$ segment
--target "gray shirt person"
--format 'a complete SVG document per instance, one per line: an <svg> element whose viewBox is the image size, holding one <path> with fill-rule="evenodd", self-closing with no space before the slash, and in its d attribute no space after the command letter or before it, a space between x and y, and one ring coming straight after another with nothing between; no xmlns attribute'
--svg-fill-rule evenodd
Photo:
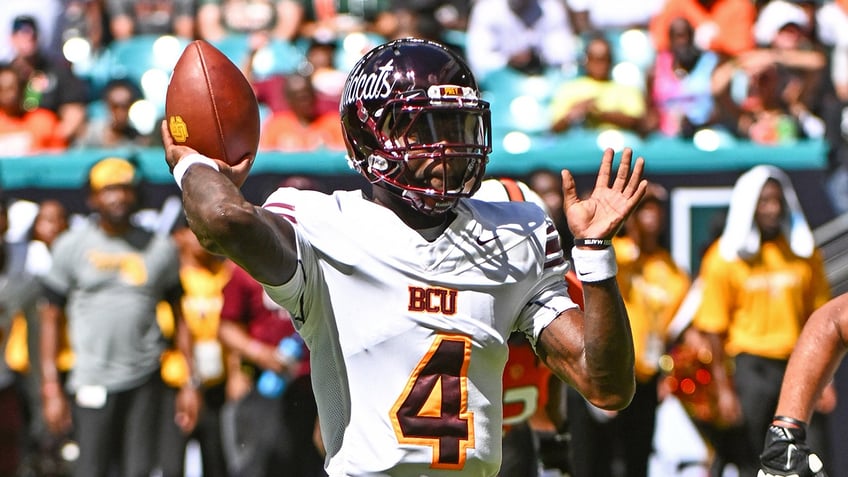
<svg viewBox="0 0 848 477"><path fill-rule="evenodd" d="M165 342L156 320L156 306L170 290L179 286L179 264L177 250L171 239L136 228L123 236L109 236L93 222L59 236L55 245L53 266L43 280L51 292L65 296L69 331L76 359L67 384L69 391L76 392L83 385L100 385L112 392L136 387L159 367L159 356L165 348Z"/></svg>

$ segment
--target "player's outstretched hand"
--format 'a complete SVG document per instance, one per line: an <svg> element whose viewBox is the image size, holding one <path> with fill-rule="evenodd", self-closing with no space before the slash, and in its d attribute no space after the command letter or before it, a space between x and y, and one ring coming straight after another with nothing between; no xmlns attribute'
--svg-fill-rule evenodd
<svg viewBox="0 0 848 477"><path fill-rule="evenodd" d="M820 459L805 443L806 433L804 429L798 428L790 428L771 425L768 430L765 441L764 450L760 458L760 469L757 477L828 477L823 469L823 464Z"/></svg>
<svg viewBox="0 0 848 477"><path fill-rule="evenodd" d="M623 151L621 160L614 178L611 178L614 153L612 149L605 150L594 189L587 198L579 199L574 179L570 171L562 170L564 204L564 210L570 230L575 238L609 239L614 236L645 194L648 182L641 177L644 169L644 159L639 156L632 165L632 150L628 147Z"/></svg>
<svg viewBox="0 0 848 477"><path fill-rule="evenodd" d="M188 155L198 153L195 149L189 147L176 144L173 139L168 128L167 121L163 120L161 124L161 132L165 154L166 161L171 172L179 161L179 160ZM251 156L245 156L236 166L230 166L225 162L217 158L211 158L218 164L220 172L229 178L236 186L241 187L245 181L255 158Z"/></svg>

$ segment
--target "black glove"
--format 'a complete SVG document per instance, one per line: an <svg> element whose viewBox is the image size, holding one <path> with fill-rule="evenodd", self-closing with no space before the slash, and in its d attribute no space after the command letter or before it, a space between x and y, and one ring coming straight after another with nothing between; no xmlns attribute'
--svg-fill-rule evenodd
<svg viewBox="0 0 848 477"><path fill-rule="evenodd" d="M790 476L805 477L827 477L821 459L805 444L806 434L805 429L783 427L771 425L768 430L765 441L764 450L760 457L760 469L757 477L786 477Z"/></svg>

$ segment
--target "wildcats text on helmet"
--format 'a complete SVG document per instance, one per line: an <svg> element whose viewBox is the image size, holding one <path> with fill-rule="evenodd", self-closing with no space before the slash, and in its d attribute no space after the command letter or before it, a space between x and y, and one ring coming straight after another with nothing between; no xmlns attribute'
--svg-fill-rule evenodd
<svg viewBox="0 0 848 477"><path fill-rule="evenodd" d="M343 92L342 105L350 105L361 99L365 100L380 99L388 98L393 88L393 83L390 82L391 73L394 69L393 62L395 61L391 60L385 65L377 68L378 72L366 73L368 74L361 73L351 77L348 81Z"/></svg>

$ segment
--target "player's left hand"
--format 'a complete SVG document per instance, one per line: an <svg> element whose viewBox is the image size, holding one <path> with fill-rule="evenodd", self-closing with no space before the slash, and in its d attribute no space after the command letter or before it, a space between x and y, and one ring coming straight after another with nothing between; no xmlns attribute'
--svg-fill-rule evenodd
<svg viewBox="0 0 848 477"><path fill-rule="evenodd" d="M757 477L827 477L820 459L805 443L806 433L804 429L798 428L790 428L772 425L768 429L763 453L760 457L760 469Z"/></svg>
<svg viewBox="0 0 848 477"><path fill-rule="evenodd" d="M589 238L608 239L614 236L645 194L648 183L642 177L644 166L644 159L640 157L636 159L631 171L632 153L631 148L625 148L615 177L610 184L614 151L610 149L605 150L594 189L587 198L579 199L574 179L570 171L562 170L564 203L564 210L570 230L575 238Z"/></svg>

